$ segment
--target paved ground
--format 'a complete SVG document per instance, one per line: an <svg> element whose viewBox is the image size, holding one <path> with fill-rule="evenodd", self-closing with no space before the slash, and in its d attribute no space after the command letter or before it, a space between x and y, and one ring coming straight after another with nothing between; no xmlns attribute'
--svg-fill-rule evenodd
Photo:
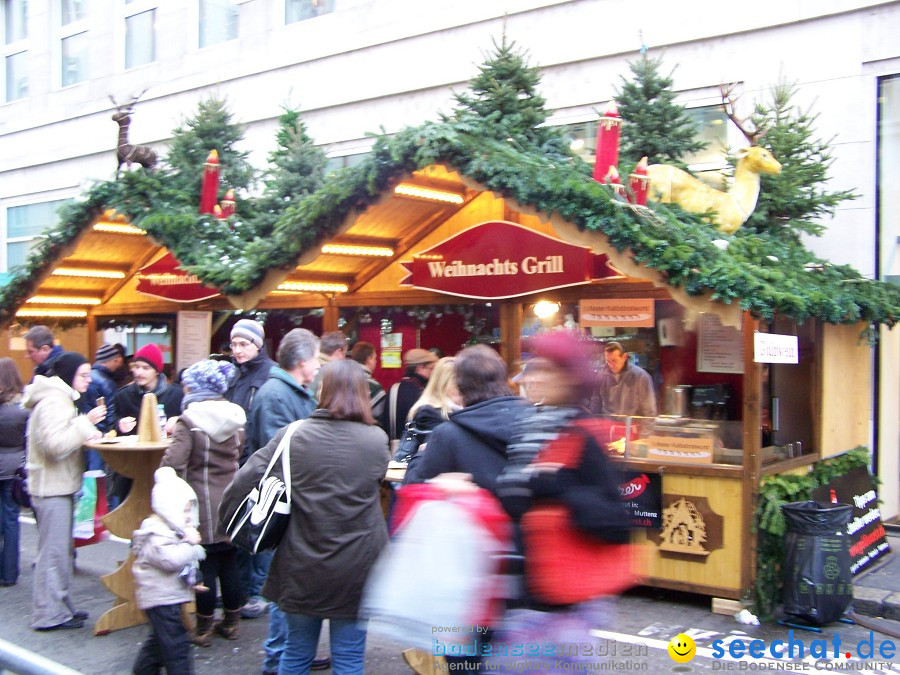
<svg viewBox="0 0 900 675"><path fill-rule="evenodd" d="M732 617L709 613L709 598L641 588L619 599L615 620L598 632L604 652L597 660L596 670L660 673L685 671L719 671L732 672L782 669L789 664L793 670L872 673L887 672L900 673L900 658L878 659L877 648L889 640L900 645L898 638L862 626L837 624L824 628L822 634L795 632L794 639L805 644L805 659L774 660L767 651L763 658L728 659L728 642L741 639L747 647L752 639L761 640L767 650L776 640L788 641L789 629L772 623L756 626L739 625ZM18 586L0 589L0 637L87 674L127 674L148 628L141 626L94 638L89 628L42 633L28 629L32 585L31 564L35 554L35 529L32 523L23 522L23 569ZM260 672L262 657L260 648L266 629L265 619L242 622L240 640L231 642L218 638L210 649L194 649L197 675L250 675ZM109 607L111 597L98 578L114 569L127 552L127 544L111 541L79 549L73 594L78 606L92 613L88 626ZM367 675L405 675L410 672L399 655L403 645L370 635L366 656ZM681 632L691 635L697 644L697 656L687 665L674 664L666 650L669 641ZM813 640L823 640L829 651L827 660L808 656ZM863 651L870 638L876 649L876 659L858 659L856 653L862 642ZM545 658L543 668L548 672L565 672L564 668ZM878 625L894 630L900 623L890 621ZM841 654L833 655L835 640L840 640ZM725 658L715 658L724 650ZM852 653L847 660L845 649Z"/></svg>

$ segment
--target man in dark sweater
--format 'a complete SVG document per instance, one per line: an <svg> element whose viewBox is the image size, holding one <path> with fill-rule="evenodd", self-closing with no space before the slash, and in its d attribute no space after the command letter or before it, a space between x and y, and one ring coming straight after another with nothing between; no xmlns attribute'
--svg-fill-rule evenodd
<svg viewBox="0 0 900 675"><path fill-rule="evenodd" d="M276 362L268 357L264 342L265 338L264 327L259 322L248 319L240 319L233 327L230 334L231 339L230 346L238 373L237 377L226 394L228 400L240 406L249 418L253 402L257 392L269 378L272 368L277 366ZM248 434L243 453L240 459L241 466L257 448Z"/></svg>
<svg viewBox="0 0 900 675"><path fill-rule="evenodd" d="M65 350L59 345L55 345L53 335L47 327L42 325L31 326L24 336L27 357L35 364L32 381L36 375L50 376L52 363Z"/></svg>

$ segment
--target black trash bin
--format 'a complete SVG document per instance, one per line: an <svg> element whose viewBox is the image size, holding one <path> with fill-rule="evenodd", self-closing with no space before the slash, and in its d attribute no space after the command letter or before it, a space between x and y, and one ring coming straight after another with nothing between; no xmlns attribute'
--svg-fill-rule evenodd
<svg viewBox="0 0 900 675"><path fill-rule="evenodd" d="M849 539L846 526L851 517L852 507L844 504L825 504L813 501L803 501L783 505L782 509L786 519L784 578L784 614L798 617L818 626L826 625L840 618L852 601L852 581Z"/></svg>

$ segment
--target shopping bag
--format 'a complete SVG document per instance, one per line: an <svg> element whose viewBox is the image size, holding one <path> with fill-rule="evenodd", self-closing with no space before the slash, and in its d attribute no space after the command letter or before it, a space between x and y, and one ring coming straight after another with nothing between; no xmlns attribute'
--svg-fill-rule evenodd
<svg viewBox="0 0 900 675"><path fill-rule="evenodd" d="M76 495L74 510L73 538L77 540L91 539L94 535L94 522L97 500L97 487L95 478L84 477L81 490Z"/></svg>
<svg viewBox="0 0 900 675"><path fill-rule="evenodd" d="M405 509L396 537L378 560L368 579L360 608L360 616L368 621L368 631L388 637L409 646L432 651L436 640L443 644L469 645L478 639L476 626L486 624L495 608L500 589L498 582L499 556L508 549L508 528L499 539L479 519L464 498L444 497L437 499L423 499L412 509ZM500 506L490 495L481 490L475 500L483 504L491 500L501 514ZM402 500L405 491L416 486L407 486L400 491Z"/></svg>
<svg viewBox="0 0 900 675"><path fill-rule="evenodd" d="M98 543L109 539L109 532L101 519L109 512L106 490L106 478L102 471L95 470L85 472L85 482L91 481L94 483L96 496L96 505L94 511L92 536L84 538L74 538L74 548ZM85 525L83 533L87 534L87 529Z"/></svg>

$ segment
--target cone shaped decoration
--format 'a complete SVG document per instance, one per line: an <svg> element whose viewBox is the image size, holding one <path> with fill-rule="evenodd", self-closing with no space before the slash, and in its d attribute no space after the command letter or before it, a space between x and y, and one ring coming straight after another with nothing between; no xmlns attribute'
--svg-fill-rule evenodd
<svg viewBox="0 0 900 675"><path fill-rule="evenodd" d="M645 155L638 163L635 168L633 173L629 176L629 186L634 196L634 202L638 205L647 205L649 181L648 170L648 159Z"/></svg>
<svg viewBox="0 0 900 675"><path fill-rule="evenodd" d="M209 154L203 169L203 174L200 203L200 214L212 214L218 201L219 171L219 160L217 151L214 148Z"/></svg>
<svg viewBox="0 0 900 675"><path fill-rule="evenodd" d="M618 167L621 118L618 114L616 103L613 99L608 105L598 124L596 154L595 165L593 173L594 180L603 183L611 167Z"/></svg>
<svg viewBox="0 0 900 675"><path fill-rule="evenodd" d="M162 439L160 425L157 410L157 397L151 392L144 395L141 404L138 425L138 442L160 442Z"/></svg>
<svg viewBox="0 0 900 675"><path fill-rule="evenodd" d="M235 198L233 189L229 189L226 193L221 203L222 217L226 218L232 215L235 210Z"/></svg>

